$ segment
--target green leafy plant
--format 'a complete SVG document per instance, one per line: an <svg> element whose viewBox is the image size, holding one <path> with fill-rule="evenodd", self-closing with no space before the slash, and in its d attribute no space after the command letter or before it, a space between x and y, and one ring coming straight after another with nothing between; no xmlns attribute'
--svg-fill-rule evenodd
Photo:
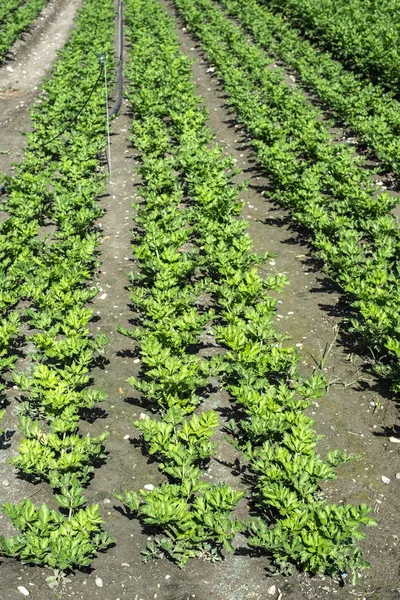
<svg viewBox="0 0 400 600"><path fill-rule="evenodd" d="M152 491L141 490L140 495L127 491L116 496L129 510L140 517L145 524L160 528L166 537L156 538L142 553L145 559L168 557L182 567L186 564L189 558L199 557L214 561L219 559L222 547L233 553L232 541L238 532L243 531L245 525L240 521L230 517L240 499L244 496L243 492L234 492L231 487L224 484L211 485L193 480L190 476L179 485L165 483Z"/></svg>
<svg viewBox="0 0 400 600"><path fill-rule="evenodd" d="M325 462L318 454L314 422L303 413L328 387L321 370L306 379L298 374L299 354L274 327L276 301L267 295L269 290L279 291L287 282L284 276L273 271L261 277L258 267L271 255L257 256L246 230L248 225L238 217L241 209L240 189L232 180L237 172L231 157L225 157L207 127L207 114L195 92L188 59L180 53L173 23L156 1L129 0L126 13L132 52L127 74L130 83L129 98L135 123L132 140L141 153L142 201L138 209L133 249L137 263L131 295L137 329L122 332L136 340L141 371L129 382L162 418L144 418L133 423L142 433L144 444L168 479L158 487L115 494L130 512L158 534L143 553L145 558L166 556L182 566L193 556L217 559L222 547L232 551L233 536L245 526L231 516L242 494L223 484L212 486L202 480L202 471L216 450L210 439L216 418L212 413L187 417L200 399L197 391L211 374L229 392L234 403L234 418L228 425L236 448L244 453L259 518L248 523L252 544L267 551L277 568L284 570L296 567L313 572L337 573L366 566L355 543L363 536L361 526L375 523L368 516L368 507L329 506L322 501L321 481L337 478L332 466L346 460L342 452L332 451ZM332 150L326 140L324 126L304 110L299 96L293 96L280 81L282 75L269 72L266 59L209 0L177 0L176 4L216 60L235 102L264 141L259 150L269 166L278 197L286 191L304 220L318 223L321 239L349 227L351 212L346 204L347 181L363 182L356 196L358 220L380 215L379 203L373 200L367 177L359 176L348 150ZM347 245L349 263L354 265L360 246L352 232L338 241ZM211 360L198 360L199 341L204 340L219 348ZM326 190L332 188L341 202L326 216L320 198L328 205ZM185 329L183 315L191 315L190 337ZM298 138L288 139L289 127L298 132ZM391 203L383 196L382 213ZM304 174L304 194L297 192Z"/></svg>
<svg viewBox="0 0 400 600"><path fill-rule="evenodd" d="M61 510L57 512L44 505L37 509L29 499L17 504L3 504L3 511L21 531L20 535L0 539L0 552L26 562L44 565L63 571L90 565L97 551L106 547L113 541L100 527L99 505L86 506L81 486L88 482L96 463L105 457L104 441L108 434L92 437L80 435L78 425L86 410L105 398L104 392L91 388L90 371L108 340L103 336L92 336L87 326L94 313L84 305L98 293L97 288L89 288L88 283L98 262L97 255L100 237L94 222L103 213L97 204L97 197L104 189L105 175L101 168L101 153L105 144L104 88L99 84L101 69L97 54L104 53L109 73L113 73L113 39L115 6L108 0L99 7L93 0L85 0L70 38L60 53L43 85L40 101L30 112L34 130L27 135L27 147L22 161L16 167L14 177L5 177L7 197L3 207L9 216L0 224L0 310L4 316L0 324L0 369L6 369L16 361L11 346L18 333L19 315L9 310L20 300L27 327L35 331L25 336L33 350L30 356L33 363L28 373L13 373L14 381L24 396L19 408L21 433L20 452L11 461L23 476L37 480L47 480L55 493L54 498ZM13 36L22 31L45 2L41 0L30 0L19 7L2 29L0 56ZM53 225L51 234L44 233L49 222Z"/></svg>
<svg viewBox="0 0 400 600"><path fill-rule="evenodd" d="M106 548L114 541L107 533L101 531L102 521L99 514L99 505L93 505L80 509L68 518L43 503L38 510L29 498L16 505L8 503L2 505L3 513L9 516L14 526L21 531L21 534L10 538L0 537L0 550L5 555L19 558L24 563L33 563L61 569L65 571L78 567L89 566L97 552Z"/></svg>
<svg viewBox="0 0 400 600"><path fill-rule="evenodd" d="M391 379L393 392L397 392L399 375L397 348L397 327L399 306L397 290L397 260L395 250L399 234L391 211L396 203L395 197L380 189L373 181L374 170L366 168L365 162L356 156L346 143L331 143L330 123L324 122L320 111L306 100L302 91L285 82L283 70L268 68L275 60L274 51L264 50L275 28L268 19L268 13L254 1L248 5L240 0L220 0L224 5L242 18L260 42L249 41L248 33L230 19L209 0L176 0L176 5L199 40L225 86L229 104L250 133L259 164L271 183L270 198L290 209L294 220L307 228L318 256L324 263L328 274L344 291L354 313L347 327L358 334L360 346L372 350L377 372L383 377ZM393 149L391 168L396 160L396 148L382 136L379 153L386 156L385 149L389 146ZM363 102L370 108L370 99L367 91ZM286 35L288 24L284 23L280 26ZM295 11L294 4L289 1L285 5ZM396 112L388 108L387 119ZM268 3L274 10L279 10L277 4ZM397 124L393 122L391 131L397 130ZM269 27L265 42L263 32Z"/></svg>

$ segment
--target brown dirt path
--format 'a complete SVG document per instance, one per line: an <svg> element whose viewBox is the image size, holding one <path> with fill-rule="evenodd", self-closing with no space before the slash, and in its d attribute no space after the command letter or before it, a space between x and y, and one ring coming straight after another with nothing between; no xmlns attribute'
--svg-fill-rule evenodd
<svg viewBox="0 0 400 600"><path fill-rule="evenodd" d="M57 55L57 51L62 48L69 37L73 26L75 15L83 0L52 0L42 12L31 27L13 47L9 60L0 67L0 173L12 174L12 163L20 161L25 144L25 133L31 130L29 109L35 99L39 95L41 82ZM1 151L10 151L3 155Z"/></svg>

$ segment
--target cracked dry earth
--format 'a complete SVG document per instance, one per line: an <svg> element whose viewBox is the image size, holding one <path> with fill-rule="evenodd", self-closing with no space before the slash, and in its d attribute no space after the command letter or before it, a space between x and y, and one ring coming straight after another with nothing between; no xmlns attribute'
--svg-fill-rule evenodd
<svg viewBox="0 0 400 600"><path fill-rule="evenodd" d="M246 203L243 212L257 251L274 251L277 256L270 266L287 275L291 283L279 296L278 322L281 329L289 333L300 352L305 373L318 361L327 345L332 347L324 368L332 383L326 396L315 403L310 412L323 439L320 443L321 454L335 447L360 455L359 460L340 467L338 480L324 485L326 497L333 502L366 502L373 506L378 526L368 531L366 540L361 543L365 558L373 564L355 587L350 582L340 585L328 578L297 575L290 577L268 576L266 558L250 554L244 537L238 537L235 554L216 564L192 559L183 571L167 561L142 562L140 554L149 537L136 520L128 520L112 493L123 487L137 489L146 484L161 482L156 464L149 464L137 445L130 420L142 412L125 380L136 373L139 367L134 342L117 332L117 325L129 326L132 314L129 304L128 272L134 269L130 247L133 210L131 205L140 201L136 188L139 182L133 171L138 164L137 152L128 143L130 120L128 103L124 101L120 114L112 123L112 178L99 202L106 212L98 224L103 233L100 258L101 265L94 281L101 289L92 303L95 317L92 324L92 333L105 333L110 339L102 365L93 372L95 385L107 392L109 399L99 407L97 419L90 423L82 423L82 432L89 431L94 435L106 430L111 433L107 441L108 456L105 464L97 470L86 494L89 501L100 502L106 529L118 539L116 545L97 557L90 570L73 573L61 588L52 591L44 580L50 571L6 559L1 566L1 600L19 600L22 596L17 587L23 585L34 600L49 600L55 598L114 600L274 600L363 600L398 600L400 596L399 563L399 513L398 446L388 441L398 418L397 408L384 389L365 369L363 363L335 333L346 311L339 293L325 278L300 237L290 227L287 213L267 200L266 182L256 168L246 134L226 108L223 90L196 42L179 20L177 29L182 51L194 60L193 78L210 113L209 124L225 151L233 155L242 173L237 180L249 179L250 187L242 196ZM11 147L13 161L22 155L23 137L15 135L15 127L25 131L29 129L28 106L35 96L38 79L28 88L14 80L12 88L26 94L23 107L17 94L0 99L14 120L6 123L8 134L0 142ZM13 434L8 447L1 455L2 480L12 485L0 484L1 500L14 501L30 496L37 502L53 503L47 486L35 486L18 479L5 461L18 449L18 434ZM211 461L207 476L215 481L225 480L238 489L243 483L233 468L235 452L219 432L220 449L217 458ZM220 393L211 396L203 408L225 408L228 400ZM11 400L5 425L10 429L16 429L15 400ZM0 533L11 534L12 528L3 516L0 520ZM1 156L0 171L9 168L9 156ZM163 0L163 4L172 16L176 16L172 4ZM80 3L63 1L57 5L72 8ZM382 476L390 478L390 484L383 483Z"/></svg>

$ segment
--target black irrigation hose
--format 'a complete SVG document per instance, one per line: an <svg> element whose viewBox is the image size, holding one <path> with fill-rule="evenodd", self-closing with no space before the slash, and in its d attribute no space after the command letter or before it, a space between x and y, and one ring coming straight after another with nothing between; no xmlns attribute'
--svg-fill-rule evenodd
<svg viewBox="0 0 400 600"><path fill-rule="evenodd" d="M110 117L112 117L118 113L121 107L122 101L123 77L123 29L122 6L122 0L119 0L118 10L119 20L119 57L118 80L118 94L116 102L111 112L110 113Z"/></svg>
<svg viewBox="0 0 400 600"><path fill-rule="evenodd" d="M118 80L118 94L116 102L110 114L110 118L114 116L119 112L122 102L123 76L123 30L122 7L122 0L119 0L118 10L119 24L119 57ZM103 72L101 71L88 97L83 105L75 115L68 123L66 127L59 133L44 144L43 147L45 147L65 133L73 123L75 123L77 119L86 107L90 100L99 82ZM0 186L0 196L5 192L6 188L5 184Z"/></svg>
<svg viewBox="0 0 400 600"><path fill-rule="evenodd" d="M42 147L42 149L60 137L70 128L73 123L75 123L79 116L87 106L102 76L103 72L101 69L99 75L96 81L91 90L89 95L82 106L74 116L73 118L68 121L66 127L60 132L55 136L46 142Z"/></svg>
<svg viewBox="0 0 400 600"><path fill-rule="evenodd" d="M75 123L79 116L83 111L89 102L103 74L103 70L101 69L95 83L92 88L89 95L82 106L72 118L67 123L66 127L60 132L41 146L42 147L36 151L38 152L54 141L61 136L70 128L73 123ZM4 184L0 186L0 196L4 193L6 189L6 185Z"/></svg>

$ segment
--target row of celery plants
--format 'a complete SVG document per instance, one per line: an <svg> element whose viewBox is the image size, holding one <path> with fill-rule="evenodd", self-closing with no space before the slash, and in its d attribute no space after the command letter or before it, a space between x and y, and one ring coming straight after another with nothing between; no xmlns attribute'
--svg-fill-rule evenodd
<svg viewBox="0 0 400 600"><path fill-rule="evenodd" d="M0 64L5 62L9 51L14 43L24 31L26 31L33 21L39 14L47 4L49 0L29 0L23 4L21 1L15 9L12 5L0 25Z"/></svg>
<svg viewBox="0 0 400 600"><path fill-rule="evenodd" d="M89 482L95 464L104 458L105 433L97 437L81 436L78 423L86 411L105 398L102 392L92 388L89 371L107 340L103 335L92 337L87 326L93 311L85 306L98 292L87 284L97 264L97 250L101 234L94 229L94 221L102 212L96 204L96 196L104 190L105 176L101 166L101 155L105 141L104 87L95 83L102 79L102 69L97 56L98 52L112 58L115 9L111 0L99 6L94 0L85 0L72 35L55 64L51 76L44 84L40 104L31 111L35 131L28 135L28 146L22 163L17 167L15 178L8 178L7 187L9 197L5 207L10 214L8 221L19 222L22 229L32 225L30 242L23 258L30 268L22 272L14 290L16 300L23 299L27 306L24 318L30 330L25 339L33 349L30 355L31 366L28 372L14 372L13 377L25 400L19 405L19 429L22 435L18 454L10 461L22 476L34 482L48 481L53 491L55 503L61 510L52 510L46 503L37 508L29 498L17 504L5 503L1 508L21 534L8 538L0 537L0 553L28 562L66 570L79 566L88 566L99 549L106 548L112 541L109 535L101 530L99 504L87 505L81 489ZM90 96L88 107L73 123L71 118ZM64 128L69 123L68 131L54 139ZM110 73L114 66L108 58ZM39 237L39 225L44 229Z"/></svg>
<svg viewBox="0 0 400 600"><path fill-rule="evenodd" d="M204 125L207 115L199 108L190 77L190 63L178 54L168 22L157 13L157 3L130 0L126 4L127 34L132 47L127 73L133 118L132 139L141 156L140 173L143 183L139 190L142 198L135 219L134 254L141 272L131 276L132 284L131 299L136 314L134 330L120 330L137 340L141 369L139 377L128 380L149 408L160 416L133 422L135 428L141 432L148 454L155 457L168 480L151 490L126 491L115 496L147 526L155 527L159 534L143 553L145 558L167 556L181 567L195 555L217 561L222 547L231 550L234 535L243 528L242 523L230 515L243 495L224 483L211 485L203 479L204 470L218 447L210 440L218 423L218 415L213 411L192 413L201 402L200 389L206 391L209 368L208 361L192 352L199 348L201 335L214 314L203 298L210 284L201 267L201 256L194 226L195 214L182 189L178 156L180 139L176 139L176 125L180 126L180 136L192 140L194 120ZM205 144L212 138L207 130L201 132Z"/></svg>
<svg viewBox="0 0 400 600"><path fill-rule="evenodd" d="M3 27L5 22L9 19L14 12L26 1L24 0L5 0L0 8L0 27Z"/></svg>
<svg viewBox="0 0 400 600"><path fill-rule="evenodd" d="M253 499L260 517L246 522L250 545L265 550L282 571L294 565L307 571L333 574L366 566L355 543L364 536L359 525L372 525L368 507L330 505L322 500L319 482L337 477L331 467L346 458L340 451L330 452L325 463L314 449L319 438L314 431L314 422L303 413L325 390L325 379L318 373L309 378L299 377L297 349L285 344L286 337L278 333L273 323L277 303L268 294L268 290L279 290L287 281L280 273L261 278L256 268L269 257L256 255L246 230L248 225L241 217L240 187L233 182L237 172L231 157L226 157L207 127L207 113L193 86L190 61L179 51L174 24L157 1L129 0L128 9L133 61L129 73L134 121L132 141L141 154L140 172L145 184L139 189L144 201L138 211L134 250L141 273L133 278L132 301L137 312L138 328L123 332L139 341L141 375L128 381L153 406L162 410L163 419L145 418L133 424L142 434L149 453L160 459L160 469L172 478L172 482L138 493L127 490L116 497L147 524L163 530L167 536L149 545L144 557L167 555L182 566L190 556L216 557L214 549L225 539L225 547L230 549L235 527L239 530L246 524L228 518L238 498L223 484L212 486L202 483L195 461L213 456L209 441L213 424L204 414L182 422L182 412L191 412L199 400L197 391L205 376L218 375L234 401L233 444L248 457ZM198 371L203 362L186 352L198 342L204 326L220 347Z"/></svg>
<svg viewBox="0 0 400 600"><path fill-rule="evenodd" d="M176 5L190 28L196 34L223 82L228 96L227 101L250 132L259 163L271 181L270 198L290 209L294 219L308 230L328 273L345 291L354 309L349 328L357 334L361 345L370 349L377 360L375 368L380 375L391 379L394 391L399 391L400 375L400 342L397 325L400 315L400 291L398 283L397 247L400 237L396 221L390 211L398 201L385 192L379 194L362 159L353 156L352 150L345 144L332 142L328 125L323 121L321 112L307 102L301 90L289 86L284 80L284 71L269 68L273 61L260 46L252 42L240 26L232 22L209 0L175 0Z"/></svg>
<svg viewBox="0 0 400 600"><path fill-rule="evenodd" d="M298 75L300 85L315 94L325 108L363 142L376 156L387 171L400 173L400 104L391 93L387 93L379 86L361 80L350 71L345 70L342 65L326 52L318 50L307 40L280 14L276 14L257 0L219 0L230 15L239 18L241 22L267 52L282 60L290 67L295 69Z"/></svg>
<svg viewBox="0 0 400 600"><path fill-rule="evenodd" d="M7 197L1 208L8 216L0 225L0 311L2 315L12 308L25 295L29 296L30 290L24 291L24 287L34 276L38 269L40 258L46 247L46 237L44 227L50 223L60 223L74 215L77 224L81 223L83 229L99 212L95 202L90 199L93 194L90 187L97 186L95 179L99 177L97 155L103 149L102 140L96 135L103 122L100 108L102 100L100 91L102 74L97 56L104 51L105 40L100 35L102 20L97 24L93 17L85 12L80 14L81 26L72 33L73 46L68 45L61 51L52 71L51 78L44 82L40 99L40 107L30 110L34 133L27 133L28 143L23 162L16 166L14 177L3 176L7 191ZM82 108L96 85L97 89L86 110L73 122L74 118ZM93 104L97 104L99 113L88 116ZM59 135L68 125L72 126L63 135Z"/></svg>
<svg viewBox="0 0 400 600"><path fill-rule="evenodd" d="M359 0L303 0L261 0L270 8L280 12L315 43L330 50L348 67L354 70L363 77L368 77L374 82L380 83L398 95L400 79L399 47L400 35L400 20L397 0L384 0L379 2Z"/></svg>

